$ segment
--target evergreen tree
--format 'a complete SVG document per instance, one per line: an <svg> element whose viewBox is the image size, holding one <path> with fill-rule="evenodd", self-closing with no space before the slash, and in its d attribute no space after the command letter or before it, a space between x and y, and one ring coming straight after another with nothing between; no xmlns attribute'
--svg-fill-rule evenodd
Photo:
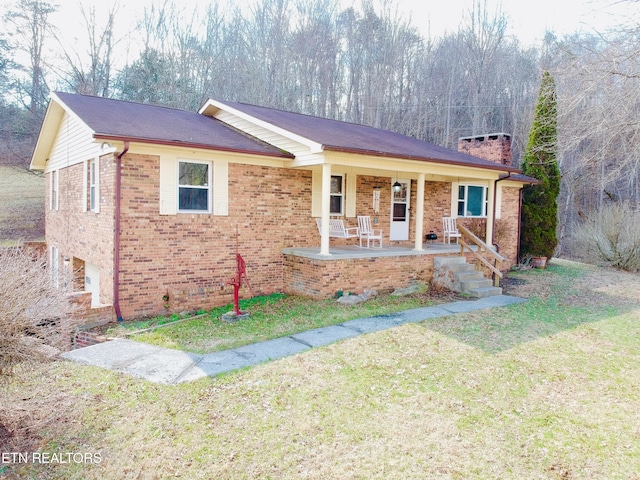
<svg viewBox="0 0 640 480"><path fill-rule="evenodd" d="M543 74L532 125L525 154L522 163L522 173L539 180L539 184L526 187L523 194L521 237L521 253L527 255L552 257L558 242L556 234L558 218L557 198L560 192L560 174L557 161L557 103L554 79L546 70Z"/></svg>

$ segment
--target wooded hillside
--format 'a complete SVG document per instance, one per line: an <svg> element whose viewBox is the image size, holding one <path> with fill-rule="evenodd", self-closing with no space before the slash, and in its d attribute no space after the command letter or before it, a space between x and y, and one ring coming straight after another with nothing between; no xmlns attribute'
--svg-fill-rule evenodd
<svg viewBox="0 0 640 480"><path fill-rule="evenodd" d="M512 135L514 161L517 166L525 148L543 70L549 70L556 81L558 106L558 160L563 178L560 200L560 252L570 250L572 228L582 215L612 202L640 199L640 144L637 140L640 99L640 60L638 18L628 18L618 30L557 39L550 31L542 44L532 48L507 35L508 20L501 11L488 11L485 1L477 0L456 31L428 39L417 28L421 19L400 18L392 0L381 8L366 0L354 8L341 8L338 0L256 0L251 9L225 8L214 2L191 12L178 2L158 2L144 11L136 29L123 38L116 37L115 25L124 20L116 5L100 19L92 9L80 9L84 23L80 27L90 41L65 48L59 42L60 34L50 22L56 6L43 0L18 0L5 15L0 41L0 164L27 167L51 90L60 90L195 110L209 97L244 102L326 117L388 129L455 149L458 137L503 131ZM128 57L116 53L126 49Z"/></svg>

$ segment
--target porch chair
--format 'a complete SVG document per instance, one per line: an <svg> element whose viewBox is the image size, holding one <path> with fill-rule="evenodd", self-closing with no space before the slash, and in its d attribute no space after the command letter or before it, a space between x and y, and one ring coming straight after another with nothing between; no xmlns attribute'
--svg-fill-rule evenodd
<svg viewBox="0 0 640 480"><path fill-rule="evenodd" d="M443 217L443 236L449 245L452 237L459 238L462 236L457 228L456 222L456 218L452 217Z"/></svg>
<svg viewBox="0 0 640 480"><path fill-rule="evenodd" d="M345 227L343 221L339 219L330 219L329 224L329 236L336 238L353 238L358 236L358 231L357 227ZM320 218L317 218L316 221L319 233L322 234L322 223Z"/></svg>
<svg viewBox="0 0 640 480"><path fill-rule="evenodd" d="M371 220L369 216L358 216L358 226L360 247L362 247L363 238L367 240L367 248L377 248L382 248L382 229L374 229L372 226ZM376 246L376 242L378 243L377 247Z"/></svg>

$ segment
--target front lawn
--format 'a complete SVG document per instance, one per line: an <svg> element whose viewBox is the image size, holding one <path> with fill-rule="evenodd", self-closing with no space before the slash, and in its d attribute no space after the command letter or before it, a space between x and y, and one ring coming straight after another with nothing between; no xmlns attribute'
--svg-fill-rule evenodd
<svg viewBox="0 0 640 480"><path fill-rule="evenodd" d="M428 292L403 297L384 294L357 305L345 305L338 303L333 299L320 301L302 297L276 294L240 301L240 310L250 312L250 316L235 323L229 323L221 320L221 314L234 310L231 304L197 316L190 320L176 321L168 323L164 317L140 322L133 321L106 331L106 336L126 336L130 339L155 345L198 353L208 353L290 335L312 329L341 323L351 319L395 312L412 308L432 305L446 301L453 301L456 297L451 294ZM131 335L133 333L162 323L162 328Z"/></svg>
<svg viewBox="0 0 640 480"><path fill-rule="evenodd" d="M247 369L178 386L163 386L98 368L62 361L27 375L25 383L12 385L1 393L0 418L4 423L5 452L85 452L100 463L0 463L0 469L11 478L83 479L123 478L318 479L623 479L640 478L640 276L556 260L548 270L523 272L512 276L508 287L514 294L531 296L529 303L436 319L361 336Z"/></svg>

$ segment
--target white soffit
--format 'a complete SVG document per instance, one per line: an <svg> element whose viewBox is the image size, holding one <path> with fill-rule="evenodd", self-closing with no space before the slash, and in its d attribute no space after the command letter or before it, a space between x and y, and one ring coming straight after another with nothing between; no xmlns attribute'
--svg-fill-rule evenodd
<svg viewBox="0 0 640 480"><path fill-rule="evenodd" d="M303 145L309 148L311 153L319 153L323 152L323 145L319 143L267 122L227 105L223 102L211 99L209 99L197 113L218 118L218 111L224 111L241 119Z"/></svg>

